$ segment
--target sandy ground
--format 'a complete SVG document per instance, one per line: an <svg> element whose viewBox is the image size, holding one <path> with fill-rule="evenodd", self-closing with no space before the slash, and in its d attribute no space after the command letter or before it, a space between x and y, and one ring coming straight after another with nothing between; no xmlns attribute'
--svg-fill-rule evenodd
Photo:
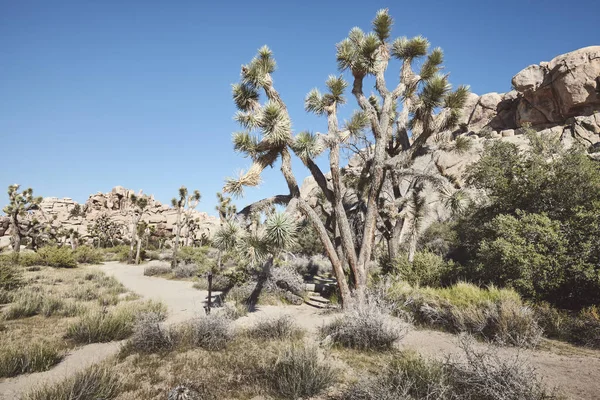
<svg viewBox="0 0 600 400"><path fill-rule="evenodd" d="M521 356L525 357L537 370L547 385L560 387L571 399L578 400L600 399L600 351L582 349L561 343L548 341L544 350L530 351L521 351ZM143 276L143 267L126 265L117 263L107 263L98 268L121 281L127 288L146 298L159 300L166 304L169 310L168 323L179 323L204 313L203 302L208 292L192 289L192 282L171 281L160 278ZM94 363L99 362L116 353L121 343L109 343L88 345L73 351L58 365L49 371L0 380L0 400L15 399L30 388L40 384L56 382ZM236 321L236 325L242 327L252 325L259 317L287 314L291 315L299 326L315 334L319 327L336 317L336 314L324 313L307 305L300 306L261 306L256 311ZM443 332L412 329L400 343L399 348L412 349L431 357L441 357L460 354L457 337ZM518 354L516 349L507 347L500 350L502 356L510 357Z"/></svg>

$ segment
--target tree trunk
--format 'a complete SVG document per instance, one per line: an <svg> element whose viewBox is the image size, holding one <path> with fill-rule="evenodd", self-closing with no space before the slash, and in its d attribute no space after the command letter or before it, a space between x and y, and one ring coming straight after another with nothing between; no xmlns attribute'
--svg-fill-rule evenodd
<svg viewBox="0 0 600 400"><path fill-rule="evenodd" d="M142 240L141 239L139 236L137 239L137 246L135 262L136 265L139 265L140 261L141 245Z"/></svg>
<svg viewBox="0 0 600 400"><path fill-rule="evenodd" d="M134 246L136 241L137 227L138 224L140 219L141 219L141 215L138 217L134 216L132 219L132 230L130 242L130 248L128 258L128 264L132 264L134 260Z"/></svg>
<svg viewBox="0 0 600 400"><path fill-rule="evenodd" d="M172 261L171 265L173 268L177 266L177 254L180 237L181 226L180 221L181 223L181 210L179 207L177 212L176 231L176 235L175 242L173 248L173 254Z"/></svg>
<svg viewBox="0 0 600 400"><path fill-rule="evenodd" d="M72 250L75 250L76 248L75 242L74 240L74 236L71 232L70 237L70 242Z"/></svg>
<svg viewBox="0 0 600 400"><path fill-rule="evenodd" d="M19 226L18 222L18 218L17 214L12 214L11 217L12 234L13 242L13 251L18 254L20 252L21 240L21 235Z"/></svg>
<svg viewBox="0 0 600 400"><path fill-rule="evenodd" d="M388 242L388 254L391 261L398 257L398 251L401 241L401 237L404 225L405 219L403 218L399 218L394 226L390 240Z"/></svg>

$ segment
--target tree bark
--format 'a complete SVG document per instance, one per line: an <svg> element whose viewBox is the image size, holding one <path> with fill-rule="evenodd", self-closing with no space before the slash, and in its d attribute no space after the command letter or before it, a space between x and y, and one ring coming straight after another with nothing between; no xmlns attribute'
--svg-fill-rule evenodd
<svg viewBox="0 0 600 400"><path fill-rule="evenodd" d="M132 232L130 242L130 249L128 258L128 262L129 264L133 263L134 259L133 260L134 254L134 246L136 241L137 229L137 225L138 225L141 218L141 212L139 216L134 215L132 219Z"/></svg>
<svg viewBox="0 0 600 400"><path fill-rule="evenodd" d="M173 256L171 265L173 268L177 266L177 254L180 237L181 225L181 208L178 208L177 212L176 231L176 236L174 245L173 250Z"/></svg>
<svg viewBox="0 0 600 400"><path fill-rule="evenodd" d="M142 240L141 239L138 235L137 242L137 247L135 260L135 264L138 265L139 265L140 261L141 245Z"/></svg>
<svg viewBox="0 0 600 400"><path fill-rule="evenodd" d="M18 221L18 217L16 213L15 213L10 216L11 217L10 221L11 221L12 232L13 244L13 250L16 254L20 252L21 240L21 235Z"/></svg>

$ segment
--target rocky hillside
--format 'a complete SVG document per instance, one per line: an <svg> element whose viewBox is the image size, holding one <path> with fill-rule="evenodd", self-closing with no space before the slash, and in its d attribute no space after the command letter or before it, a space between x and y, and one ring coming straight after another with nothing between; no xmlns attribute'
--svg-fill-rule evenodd
<svg viewBox="0 0 600 400"><path fill-rule="evenodd" d="M51 226L57 230L66 230L73 229L78 232L85 243L89 238L88 228L99 218L105 215L118 224L123 237L129 237L131 226L131 206L129 198L134 191L118 186L108 193L97 193L89 196L88 200L82 205L69 198L60 199L55 197L44 198L39 209L30 215L29 219L36 219ZM177 216L174 208L162 204L150 196L149 206L141 219L171 234L174 230ZM193 219L197 220L198 227L195 231L196 239L201 238L203 234L210 237L218 226L219 222L218 218L193 209ZM10 242L9 235L9 222L7 217L0 217L0 248L8 246ZM81 212L77 215L73 215L72 211L79 205Z"/></svg>

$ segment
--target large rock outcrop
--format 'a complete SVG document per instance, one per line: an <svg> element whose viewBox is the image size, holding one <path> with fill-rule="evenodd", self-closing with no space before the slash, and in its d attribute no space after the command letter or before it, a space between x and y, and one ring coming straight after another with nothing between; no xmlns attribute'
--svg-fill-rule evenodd
<svg viewBox="0 0 600 400"><path fill-rule="evenodd" d="M117 186L107 193L99 192L90 196L84 204L79 204L70 198L45 197L37 210L25 217L30 220L35 218L55 230L67 230L72 229L78 232L83 242L89 239L88 228L99 218L106 215L120 226L122 237L129 237L132 228L131 221L131 211L130 196L136 192ZM176 221L176 210L171 207L162 204L150 196L149 204L141 220L158 227L168 235L174 233ZM198 227L195 231L195 236L198 240L204 235L211 237L219 226L219 219L197 210L192 210L192 218L197 221ZM7 217L0 217L0 238L7 238L9 234L9 221ZM8 241L3 239L3 246L7 245ZM80 213L73 212L79 206Z"/></svg>
<svg viewBox="0 0 600 400"><path fill-rule="evenodd" d="M562 126L576 140L588 145L600 142L600 115L600 46L591 46L555 57L549 62L543 62L538 65L532 65L517 73L512 79L513 90L505 94L490 93L479 96L471 94L464 108L461 120L462 130L477 132L486 129L507 137L511 133L501 134L505 131L515 130L527 126L540 130Z"/></svg>

